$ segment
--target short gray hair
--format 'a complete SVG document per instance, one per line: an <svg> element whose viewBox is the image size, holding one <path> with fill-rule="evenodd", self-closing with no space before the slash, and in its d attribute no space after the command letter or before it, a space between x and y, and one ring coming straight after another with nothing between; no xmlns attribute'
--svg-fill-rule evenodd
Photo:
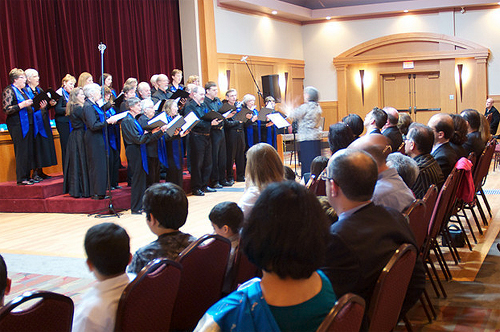
<svg viewBox="0 0 500 332"><path fill-rule="evenodd" d="M254 100L255 102L256 98L254 95L250 94L246 94L243 98L242 103L246 105L250 100Z"/></svg>
<svg viewBox="0 0 500 332"><path fill-rule="evenodd" d="M399 175L403 180L409 188L413 187L419 174L419 168L417 162L412 158L408 156L402 154L398 152L388 154L387 159L387 166L396 169Z"/></svg>
<svg viewBox="0 0 500 332"><path fill-rule="evenodd" d="M129 109L133 106L141 102L141 100L140 99L136 97L133 97L128 99L127 98L126 103L127 109Z"/></svg>
<svg viewBox="0 0 500 332"><path fill-rule="evenodd" d="M319 99L319 92L315 87L311 86L308 86L304 88L304 94L306 94L308 95L308 99L307 101L311 102L315 102L317 103Z"/></svg>
<svg viewBox="0 0 500 332"><path fill-rule="evenodd" d="M101 91L101 87L96 83L90 83L92 84L88 84L83 87L83 91L85 96L90 99L94 94L102 92Z"/></svg>
<svg viewBox="0 0 500 332"><path fill-rule="evenodd" d="M26 78L28 79L38 74L37 70L30 68L28 69L26 69L25 72Z"/></svg>
<svg viewBox="0 0 500 332"><path fill-rule="evenodd" d="M145 98L147 99L144 99L140 102L141 106L141 110L144 112L145 109L154 107L155 104L154 103L150 98Z"/></svg>

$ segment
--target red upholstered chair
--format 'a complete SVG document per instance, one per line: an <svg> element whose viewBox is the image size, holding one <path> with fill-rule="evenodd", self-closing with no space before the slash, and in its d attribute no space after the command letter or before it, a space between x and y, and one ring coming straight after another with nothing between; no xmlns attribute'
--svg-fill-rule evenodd
<svg viewBox="0 0 500 332"><path fill-rule="evenodd" d="M365 307L365 301L361 297L351 293L347 293L339 299L335 305L315 332L359 332L363 318Z"/></svg>
<svg viewBox="0 0 500 332"><path fill-rule="evenodd" d="M118 306L114 332L138 331L169 331L172 313L180 282L182 268L180 264L166 259L155 259L149 263L125 289L120 299Z"/></svg>
<svg viewBox="0 0 500 332"><path fill-rule="evenodd" d="M188 247L180 254L176 260L182 265L183 269L180 286L174 308L171 324L171 330L191 330L195 328L199 320L210 306L214 304L221 298L224 279L231 247L230 241L223 237L218 235L204 235Z"/></svg>
<svg viewBox="0 0 500 332"><path fill-rule="evenodd" d="M368 314L370 321L369 331L392 331L397 324L401 309L416 261L417 251L413 245L409 244L402 244L396 251L381 273L374 290L370 303Z"/></svg>
<svg viewBox="0 0 500 332"><path fill-rule="evenodd" d="M27 292L22 295L17 297L0 309L0 331L5 331L30 332L34 331L41 332L51 332L56 331L60 332L71 331L73 318L74 306L73 301L69 297L56 293L44 291L38 291L34 292ZM26 309L19 311L15 311L17 307L29 301L33 301L33 305Z"/></svg>
<svg viewBox="0 0 500 332"><path fill-rule="evenodd" d="M231 292L237 289L239 285L255 277L260 277L262 274L259 268L248 260L247 256L238 248L234 257L233 270L232 268L233 279L231 288Z"/></svg>

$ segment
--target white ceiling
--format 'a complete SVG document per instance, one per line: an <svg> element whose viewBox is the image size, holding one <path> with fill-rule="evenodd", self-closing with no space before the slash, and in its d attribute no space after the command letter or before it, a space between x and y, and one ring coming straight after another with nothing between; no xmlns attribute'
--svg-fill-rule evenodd
<svg viewBox="0 0 500 332"><path fill-rule="evenodd" d="M450 10L454 9L459 10L463 7L467 9L494 5L498 6L498 2L494 2L481 0L218 0L219 5L228 8L261 14L268 14L272 15L273 10L277 12L276 16L304 23L314 21L323 20L327 17L335 18L356 17L402 13L405 11L414 12L442 10Z"/></svg>

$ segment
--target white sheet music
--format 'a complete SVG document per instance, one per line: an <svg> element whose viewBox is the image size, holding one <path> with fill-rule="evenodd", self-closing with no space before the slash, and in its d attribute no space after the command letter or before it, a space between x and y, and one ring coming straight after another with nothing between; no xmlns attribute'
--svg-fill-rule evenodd
<svg viewBox="0 0 500 332"><path fill-rule="evenodd" d="M275 126L280 129L283 128L291 126L291 125L281 114L277 113L272 113L274 114L268 114L267 117L268 117L270 121L272 121Z"/></svg>

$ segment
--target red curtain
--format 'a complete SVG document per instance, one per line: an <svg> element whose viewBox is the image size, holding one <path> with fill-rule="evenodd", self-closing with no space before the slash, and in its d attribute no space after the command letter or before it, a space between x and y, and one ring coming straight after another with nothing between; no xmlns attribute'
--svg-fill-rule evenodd
<svg viewBox="0 0 500 332"><path fill-rule="evenodd" d="M8 74L11 69L16 67L21 69L36 68L40 74L42 88L52 87L56 89L60 86L62 78L68 73L76 77L84 70L93 74L94 82L98 82L101 76L100 53L97 48L101 41L107 46L104 56L104 71L113 75L113 86L118 92L127 77L135 77L141 81L149 81L150 76L157 73L170 73L173 68L182 69L182 64L178 0L0 0L0 11L2 15L0 22L0 52L4 59L0 63L0 86L3 90L9 83ZM5 112L0 112L0 123L5 123Z"/></svg>

